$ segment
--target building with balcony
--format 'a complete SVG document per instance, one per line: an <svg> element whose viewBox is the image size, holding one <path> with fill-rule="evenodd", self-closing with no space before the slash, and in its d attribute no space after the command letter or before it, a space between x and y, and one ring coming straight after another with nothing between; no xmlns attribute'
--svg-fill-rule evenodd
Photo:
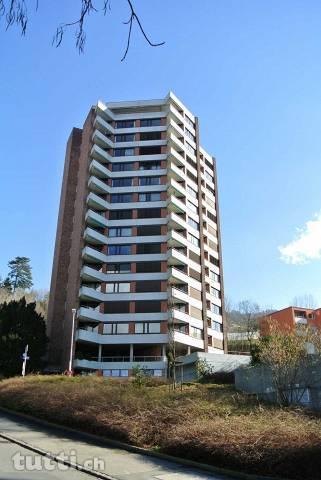
<svg viewBox="0 0 321 480"><path fill-rule="evenodd" d="M321 331L321 308L315 309L306 308L290 306L281 310L270 313L260 319L260 333L262 337L269 334L271 329L271 325L276 326L279 331L285 333L295 329L297 325L304 325L309 327L313 330Z"/></svg>
<svg viewBox="0 0 321 480"><path fill-rule="evenodd" d="M129 376L137 364L151 375L164 377L167 373L167 352L174 348L177 356L199 352L224 353L224 297L216 166L215 159L199 145L199 121L179 100L172 92L163 99L106 103L100 102L92 107L82 129L73 128L67 146L53 266L48 316L48 326L50 341L49 354L51 366L67 369L71 342L72 308L77 309L73 367L76 371L91 372L98 371L107 376Z"/></svg>

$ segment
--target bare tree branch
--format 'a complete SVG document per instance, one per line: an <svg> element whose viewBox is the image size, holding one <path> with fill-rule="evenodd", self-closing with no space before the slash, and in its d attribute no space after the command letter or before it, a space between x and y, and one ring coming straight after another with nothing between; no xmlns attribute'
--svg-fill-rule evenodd
<svg viewBox="0 0 321 480"><path fill-rule="evenodd" d="M80 0L81 6L80 15L78 19L72 22L60 24L57 28L52 41L53 46L59 47L62 43L65 32L72 27L76 27L75 38L76 36L76 47L80 53L83 53L86 41L85 22L88 16L92 13L102 12L105 16L111 9L111 0L102 0L102 8L98 9L94 4L94 0ZM0 0L0 21L4 16L6 23L6 30L15 24L19 26L21 30L21 34L25 35L28 22L28 10L26 0ZM130 9L130 17L128 21L123 24L129 25L126 48L121 61L124 61L128 53L130 45L133 23L136 22L145 40L150 46L155 47L163 45L166 42L153 43L147 35L141 22L133 6L132 0L126 0ZM38 11L39 4L39 0L35 0L35 10Z"/></svg>

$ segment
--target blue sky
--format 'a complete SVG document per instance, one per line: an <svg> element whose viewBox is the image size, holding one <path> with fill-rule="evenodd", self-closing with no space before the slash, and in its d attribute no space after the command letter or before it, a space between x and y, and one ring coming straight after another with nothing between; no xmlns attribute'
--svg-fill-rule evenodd
<svg viewBox="0 0 321 480"><path fill-rule="evenodd" d="M126 27L120 23L129 16L126 0L112 1L112 11L106 16L92 15L87 24L87 41L84 55L78 55L74 45L74 31L67 33L61 48L54 49L50 41L59 22L75 20L79 0L49 2L41 0L38 14L31 14L26 37L22 39L15 27L5 33L2 23L0 31L0 77L1 133L0 137L1 195L0 275L6 276L8 261L17 255L29 256L32 262L35 288L49 288L66 140L73 126L81 126L91 105L99 99L108 101L163 97L171 89L200 120L202 146L217 157L218 167L226 294L234 301L250 298L265 306L284 307L296 296L309 293L321 304L320 262L321 242L320 192L321 132L321 5L319 1L277 0L201 0L137 0L133 3L153 41L167 41L163 47L149 48L135 29L127 61L120 63L126 41Z"/></svg>

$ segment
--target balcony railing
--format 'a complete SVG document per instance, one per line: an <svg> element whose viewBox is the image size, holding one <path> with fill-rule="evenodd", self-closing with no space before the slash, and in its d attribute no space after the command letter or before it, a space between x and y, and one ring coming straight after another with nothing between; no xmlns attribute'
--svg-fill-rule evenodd
<svg viewBox="0 0 321 480"><path fill-rule="evenodd" d="M159 356L134 356L132 360L131 361L130 356L102 356L101 358L97 357L93 357L86 359L76 358L76 360L83 360L99 362L152 362L156 362L163 361L165 357Z"/></svg>

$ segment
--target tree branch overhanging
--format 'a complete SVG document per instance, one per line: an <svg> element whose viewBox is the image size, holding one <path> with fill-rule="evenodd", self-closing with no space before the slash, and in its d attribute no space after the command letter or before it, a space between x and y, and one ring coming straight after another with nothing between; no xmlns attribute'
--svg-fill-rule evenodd
<svg viewBox="0 0 321 480"><path fill-rule="evenodd" d="M85 23L87 18L92 13L97 13L102 12L105 16L111 9L111 0L101 0L102 4L101 8L95 8L96 0L80 0L81 4L80 14L78 19L72 22L66 23L61 23L57 28L53 38L52 43L55 47L59 47L62 43L65 32L70 28L75 27L76 47L79 53L83 53L86 41ZM22 35L25 35L29 19L28 14L27 0L0 0L0 18L5 18L6 28L7 29L15 24L20 28ZM166 42L155 43L151 41L144 28L141 21L134 8L132 0L126 0L130 10L130 17L128 21L124 22L125 25L129 25L125 51L121 61L124 61L127 56L130 47L132 30L134 22L136 22L142 35L147 43L152 47L157 47L162 45ZM35 4L35 9L37 12L39 5L39 0L34 0Z"/></svg>

